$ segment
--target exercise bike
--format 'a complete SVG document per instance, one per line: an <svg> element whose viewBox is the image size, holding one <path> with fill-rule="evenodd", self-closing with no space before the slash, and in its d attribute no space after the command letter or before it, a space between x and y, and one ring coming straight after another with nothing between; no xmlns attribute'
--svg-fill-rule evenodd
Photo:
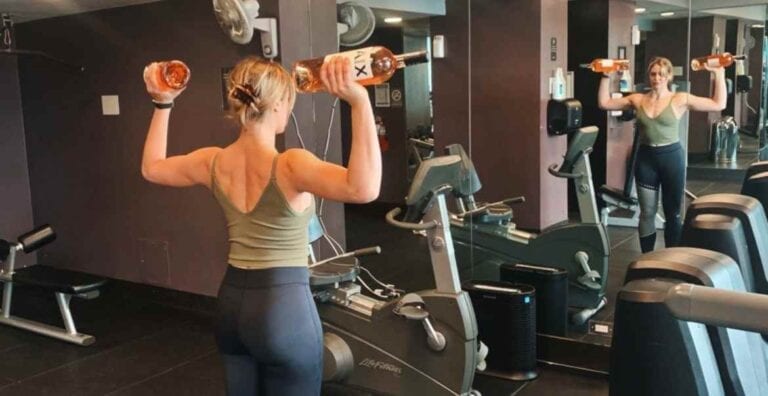
<svg viewBox="0 0 768 396"><path fill-rule="evenodd" d="M460 159L456 155L424 160L417 170L407 198L407 212L402 220L396 220L401 208L392 209L386 216L387 223L403 229L427 231L436 289L421 291L386 300L378 299L362 294L358 279L360 268L355 256L377 252L379 248L369 248L347 253L310 266L310 283L317 305L324 332L324 381L329 384L386 394L409 395L480 395L471 389L478 360L478 330L471 299L461 287L454 255L445 196L460 168Z"/></svg>
<svg viewBox="0 0 768 396"><path fill-rule="evenodd" d="M566 270L569 278L568 303L573 310L570 319L572 324L581 325L606 304L605 292L610 248L606 230L598 215L590 165L589 156L598 133L598 127L590 126L576 130L571 137L568 149L560 166L554 164L547 169L552 176L573 180L577 196L581 222L549 227L538 234L529 233L516 228L512 221L512 210L507 204L525 201L520 197L478 206L472 194L480 190L481 185L473 164L459 144L446 147L447 154L459 155L462 159L462 173L452 191L456 199L459 212L450 220L457 257L466 262L459 264L465 267L487 264L498 266L505 263L522 263Z"/></svg>

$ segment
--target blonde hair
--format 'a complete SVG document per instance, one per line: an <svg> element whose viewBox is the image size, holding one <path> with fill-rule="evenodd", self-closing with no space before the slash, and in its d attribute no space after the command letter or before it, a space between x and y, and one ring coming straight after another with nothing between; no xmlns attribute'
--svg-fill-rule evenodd
<svg viewBox="0 0 768 396"><path fill-rule="evenodd" d="M650 75L651 69L657 65L664 71L666 76L671 78L673 71L673 66L671 62L668 58L662 57L655 57L650 60L647 70L647 74Z"/></svg>
<svg viewBox="0 0 768 396"><path fill-rule="evenodd" d="M230 73L227 85L228 92L229 116L240 121L241 125L260 120L264 113L282 100L287 100L292 108L295 101L296 93L295 84L292 76L279 63L268 61L258 57L251 56L240 60Z"/></svg>

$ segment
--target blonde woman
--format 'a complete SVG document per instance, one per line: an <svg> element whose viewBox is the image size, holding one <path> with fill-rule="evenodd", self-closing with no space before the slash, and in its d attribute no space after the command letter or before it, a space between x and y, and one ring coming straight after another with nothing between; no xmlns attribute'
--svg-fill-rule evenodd
<svg viewBox="0 0 768 396"><path fill-rule="evenodd" d="M169 118L173 101L182 91L163 92L150 80L146 80L147 90L156 106L149 128L143 154L142 174L148 181L162 185L179 187L203 185L210 189L222 208L228 222L229 244L228 267L219 291L216 333L217 344L225 365L228 393L234 395L319 395L322 376L322 327L308 286L307 251L308 241L307 224L314 211L314 196L345 202L367 203L378 196L381 179L381 160L373 114L366 89L353 81L350 61L336 57L322 66L322 80L328 92L348 102L351 106L352 142L349 163L347 168L320 160L308 151L293 148L279 154L275 146L276 135L284 132L295 101L296 90L291 75L277 63L251 57L239 62L230 74L228 99L232 115L241 125L239 137L226 148L205 147L184 155L167 157L166 150ZM157 64L150 64L147 75L153 75Z"/></svg>
<svg viewBox="0 0 768 396"><path fill-rule="evenodd" d="M680 213L685 186L685 154L679 142L679 124L686 111L722 111L726 105L726 89L723 67L704 67L714 75L715 82L713 94L709 98L696 96L685 92L675 93L669 89L669 84L672 79L672 64L667 58L657 57L650 61L647 71L647 76L650 89L647 93L636 93L620 98L611 98L609 92L609 75L602 76L598 92L598 105L603 110L620 110L634 108L637 115L636 119L640 136L640 144L635 172L636 184L640 208L640 218L638 227L641 250L645 253L654 249L656 239L655 218L658 209L659 187L663 191L662 202L665 219L665 246L672 247L678 244L681 232L681 222Z"/></svg>

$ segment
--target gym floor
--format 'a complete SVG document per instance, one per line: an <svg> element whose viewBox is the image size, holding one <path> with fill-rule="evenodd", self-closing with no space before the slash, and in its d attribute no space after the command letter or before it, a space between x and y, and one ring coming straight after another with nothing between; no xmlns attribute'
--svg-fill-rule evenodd
<svg viewBox="0 0 768 396"><path fill-rule="evenodd" d="M111 282L99 299L87 301L72 299L72 308L79 331L96 336L97 342L89 347L80 347L0 325L0 395L221 395L225 394L223 368L216 351L212 328L214 299L121 282ZM351 249L378 244L384 249L382 255L366 257L363 263L383 281L394 283L407 291L434 287L425 239L384 224L383 215L390 208L379 205L351 206L347 207L348 245ZM570 395L608 395L608 381L604 378L585 376L542 366L539 378L531 382L518 383L477 375L474 387L487 396L502 395L547 395L566 392ZM609 231L612 250L609 274L609 304L603 311L605 319L610 320L616 293L621 285L626 267L640 252L634 229L611 227ZM54 299L35 290L16 287L13 314L57 325L60 317ZM688 189L698 195L716 192L739 192L740 183L728 181L689 180Z"/></svg>

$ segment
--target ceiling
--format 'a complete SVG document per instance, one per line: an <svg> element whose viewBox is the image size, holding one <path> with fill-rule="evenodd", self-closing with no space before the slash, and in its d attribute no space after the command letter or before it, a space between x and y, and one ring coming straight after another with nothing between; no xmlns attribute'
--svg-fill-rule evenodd
<svg viewBox="0 0 768 396"><path fill-rule="evenodd" d="M159 0L0 0L0 13L10 14L15 23L24 22L39 19L82 13L104 9L121 7L154 2Z"/></svg>
<svg viewBox="0 0 768 396"><path fill-rule="evenodd" d="M8 13L16 23L53 17L154 2L163 0L0 0L0 13ZM399 16L406 20L415 19L445 14L445 0L355 0L370 6L374 11L378 23L383 24L383 17L394 16ZM746 18L752 17L756 21L765 19L768 0L690 0L692 16L709 14L730 15ZM661 12L670 11L676 12L675 17L687 17L689 0L636 0L636 6L646 8L646 12L643 18L658 19ZM337 0L338 4L349 0ZM747 6L758 6L750 8L741 8Z"/></svg>
<svg viewBox="0 0 768 396"><path fill-rule="evenodd" d="M10 14L15 23L20 23L35 20L88 12L111 8L116 8L154 2L163 0L0 0L0 13ZM417 1L403 0L356 0L357 2L365 4L372 8L379 24L384 24L383 18L396 16L408 20L417 19L437 15L445 15L445 0L421 0ZM337 3L342 3L350 0L337 0Z"/></svg>
<svg viewBox="0 0 768 396"><path fill-rule="evenodd" d="M768 0L691 0L690 5L690 15L694 17L712 15L718 15L735 18L739 18L758 23L763 23L766 18L766 14L768 7ZM640 20L653 20L669 18L687 18L689 13L688 0L639 0L635 2L637 7L646 8L645 12L636 16ZM663 17L659 14L663 12L674 12L675 15L668 17Z"/></svg>

